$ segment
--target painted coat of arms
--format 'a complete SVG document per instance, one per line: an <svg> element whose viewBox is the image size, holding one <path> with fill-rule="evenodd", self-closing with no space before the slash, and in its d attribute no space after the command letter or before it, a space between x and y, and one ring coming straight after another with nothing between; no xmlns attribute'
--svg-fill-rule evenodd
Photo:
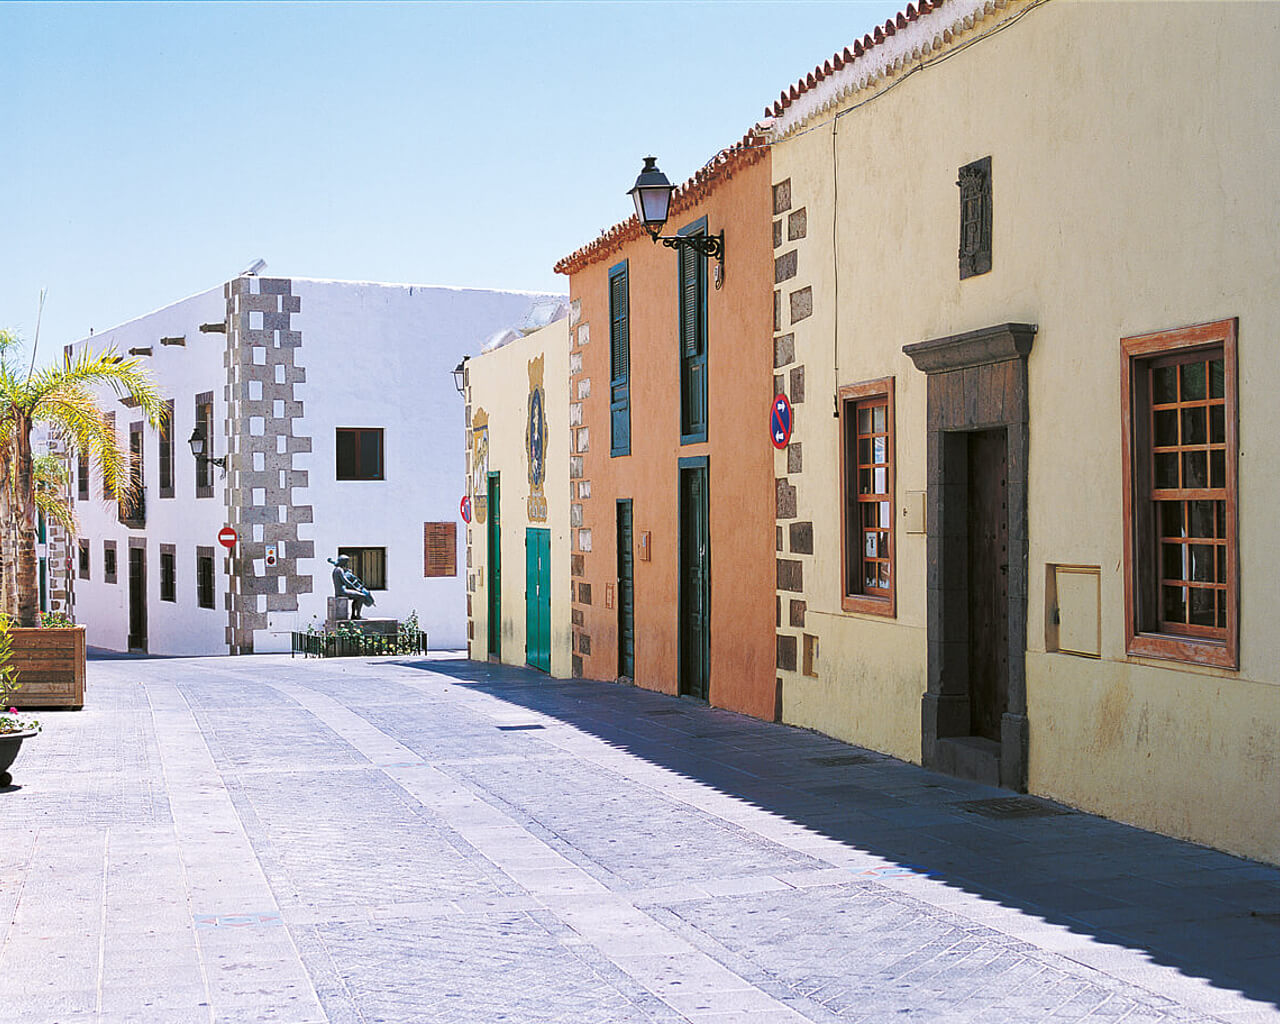
<svg viewBox="0 0 1280 1024"><path fill-rule="evenodd" d="M545 356L539 356L528 363L529 389L526 429L526 448L528 468L529 495L527 501L528 520L532 522L545 522L548 517L548 509L544 491L546 463L546 430L544 378Z"/></svg>
<svg viewBox="0 0 1280 1024"><path fill-rule="evenodd" d="M487 513L487 499L489 456L488 413L477 407L472 417L471 460L471 476L472 510L476 524L485 524Z"/></svg>

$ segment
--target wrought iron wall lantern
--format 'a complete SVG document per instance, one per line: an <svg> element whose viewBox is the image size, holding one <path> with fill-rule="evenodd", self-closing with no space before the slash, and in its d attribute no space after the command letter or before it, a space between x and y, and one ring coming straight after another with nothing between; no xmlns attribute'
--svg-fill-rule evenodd
<svg viewBox="0 0 1280 1024"><path fill-rule="evenodd" d="M193 455L199 463L218 467L224 477L227 471L227 457L213 458L206 453L207 441L202 425L197 425L189 439L189 444Z"/></svg>
<svg viewBox="0 0 1280 1024"><path fill-rule="evenodd" d="M465 395L466 371L466 364L470 356L464 356L455 367L452 371L455 387L460 395Z"/></svg>
<svg viewBox="0 0 1280 1024"><path fill-rule="evenodd" d="M656 157L648 156L629 194L633 198L638 218L655 243L661 241L664 246L678 250L690 249L702 257L717 260L718 264L714 276L715 286L718 290L723 283L725 250L723 229L714 235L708 234L662 236L661 232L668 218L671 198L675 188L656 164Z"/></svg>

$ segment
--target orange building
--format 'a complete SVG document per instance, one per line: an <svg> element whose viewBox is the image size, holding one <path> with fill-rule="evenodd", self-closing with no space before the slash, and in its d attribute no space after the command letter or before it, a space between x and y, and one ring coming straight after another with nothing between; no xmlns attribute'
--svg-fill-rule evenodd
<svg viewBox="0 0 1280 1024"><path fill-rule="evenodd" d="M768 435L773 389L773 273L770 158L762 139L754 132L721 153L674 193L664 235L724 233L721 259L654 243L634 216L555 265L569 277L572 303L570 375L573 674L587 678L624 681L769 719L777 717L774 633L776 624L774 451Z"/></svg>

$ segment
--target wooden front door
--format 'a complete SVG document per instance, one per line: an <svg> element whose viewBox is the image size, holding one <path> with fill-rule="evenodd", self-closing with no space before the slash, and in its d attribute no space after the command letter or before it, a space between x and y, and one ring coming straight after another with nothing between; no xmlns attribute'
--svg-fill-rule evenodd
<svg viewBox="0 0 1280 1024"><path fill-rule="evenodd" d="M632 500L628 499L617 501L617 564L618 646L618 676L630 679L635 678L634 646L634 561Z"/></svg>
<svg viewBox="0 0 1280 1024"><path fill-rule="evenodd" d="M545 528L526 528L526 660L528 665L546 672L550 672L550 613L551 605L550 582L550 530Z"/></svg>
<svg viewBox="0 0 1280 1024"><path fill-rule="evenodd" d="M1009 668L1008 576L1007 433L1004 429L973 432L968 437L968 532L969 676L971 734L1000 742L1002 717L1008 709Z"/></svg>
<svg viewBox="0 0 1280 1024"><path fill-rule="evenodd" d="M488 487L487 500L487 556L488 656L494 658L501 658L501 542L500 519L500 482L498 473L489 473L487 480Z"/></svg>
<svg viewBox="0 0 1280 1024"><path fill-rule="evenodd" d="M679 612L680 668L679 692L707 701L709 692L709 633L710 577L707 467L703 465L680 469L680 589Z"/></svg>
<svg viewBox="0 0 1280 1024"><path fill-rule="evenodd" d="M128 650L146 653L147 649L147 601L146 550L140 547L130 547L128 551L129 581L128 585L129 599L129 633L127 642Z"/></svg>

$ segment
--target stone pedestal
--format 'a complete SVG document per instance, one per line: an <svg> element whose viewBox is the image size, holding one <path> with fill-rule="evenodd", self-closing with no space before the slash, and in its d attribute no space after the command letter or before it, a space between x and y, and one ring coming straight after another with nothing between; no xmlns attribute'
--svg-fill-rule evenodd
<svg viewBox="0 0 1280 1024"><path fill-rule="evenodd" d="M326 630L331 631L336 623L343 622L350 619L350 600L346 597L338 597L330 596L327 601Z"/></svg>

